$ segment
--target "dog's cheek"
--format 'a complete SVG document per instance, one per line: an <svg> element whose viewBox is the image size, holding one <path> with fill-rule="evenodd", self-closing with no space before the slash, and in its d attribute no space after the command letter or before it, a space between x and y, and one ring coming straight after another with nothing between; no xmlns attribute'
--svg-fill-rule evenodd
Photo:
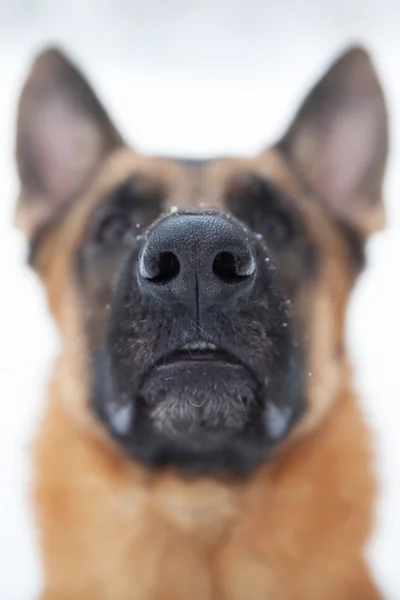
<svg viewBox="0 0 400 600"><path fill-rule="evenodd" d="M332 303L332 297L326 289L322 281L320 285L316 287L310 307L308 319L307 338L303 343L305 362L304 368L305 384L308 401L308 409L302 425L305 430L313 429L323 418L331 407L340 387L343 383L342 376L345 357L343 352L342 325L343 314L340 306Z"/></svg>

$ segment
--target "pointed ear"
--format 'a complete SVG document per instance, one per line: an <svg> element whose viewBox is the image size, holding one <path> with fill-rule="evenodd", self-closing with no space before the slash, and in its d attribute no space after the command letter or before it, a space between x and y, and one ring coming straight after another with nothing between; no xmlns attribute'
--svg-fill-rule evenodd
<svg viewBox="0 0 400 600"><path fill-rule="evenodd" d="M18 112L16 153L21 186L21 194L17 210L17 223L30 235L50 221L78 195L80 190L105 154L118 145L122 144L122 140L96 96L83 76L58 49L48 49L38 56L33 65L22 92Z"/></svg>
<svg viewBox="0 0 400 600"><path fill-rule="evenodd" d="M384 98L375 70L366 51L355 46L341 56L312 90L300 109L282 142L278 145L305 182L312 187L333 214L354 226L363 237L384 225L384 212L382 200L382 185L388 149L388 133L387 116Z"/></svg>

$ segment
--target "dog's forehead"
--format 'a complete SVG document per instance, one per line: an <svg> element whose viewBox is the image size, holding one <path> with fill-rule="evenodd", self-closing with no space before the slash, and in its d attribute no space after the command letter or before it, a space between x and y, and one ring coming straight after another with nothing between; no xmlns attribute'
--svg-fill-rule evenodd
<svg viewBox="0 0 400 600"><path fill-rule="evenodd" d="M225 189L235 183L240 184L248 174L253 174L274 182L292 195L299 195L301 191L295 179L278 152L271 149L253 157L242 157L238 156L226 157L215 157L202 159L172 158L168 157L164 159L166 162L174 164L181 168L192 181L200 178L208 188L219 185Z"/></svg>
<svg viewBox="0 0 400 600"><path fill-rule="evenodd" d="M294 198L302 195L303 191L277 151L269 150L254 157L215 157L207 158L143 157L141 167L147 171L148 176L156 178L165 184L165 203L166 209L175 203L180 206L205 205L223 208L227 195L237 187L245 185L251 174L274 183L290 196Z"/></svg>

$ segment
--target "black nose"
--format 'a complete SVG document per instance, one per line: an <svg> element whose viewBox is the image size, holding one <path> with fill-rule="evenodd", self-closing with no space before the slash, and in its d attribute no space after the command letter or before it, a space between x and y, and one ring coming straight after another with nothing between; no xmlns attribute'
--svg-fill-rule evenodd
<svg viewBox="0 0 400 600"><path fill-rule="evenodd" d="M251 292L257 268L246 230L237 220L226 215L214 213L212 214L174 214L154 226L150 232L139 258L138 277L143 296L164 305L177 301L186 307L198 312L213 306L222 305L228 308L237 305L239 301L247 298Z"/></svg>

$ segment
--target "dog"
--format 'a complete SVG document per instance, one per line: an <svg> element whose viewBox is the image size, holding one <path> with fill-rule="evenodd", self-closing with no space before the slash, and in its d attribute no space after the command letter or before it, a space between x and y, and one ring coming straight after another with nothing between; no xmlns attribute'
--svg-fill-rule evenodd
<svg viewBox="0 0 400 600"><path fill-rule="evenodd" d="M365 243L371 234L385 225L382 189L388 146L387 112L379 80L367 51L357 45L341 55L309 93L281 140L253 158L178 159L141 155L127 145L83 75L58 48L49 48L36 58L22 90L18 111L16 152L20 186L16 217L29 242L29 263L42 280L63 343L49 386L46 408L32 448L35 476L32 498L39 530L45 580L42 600L376 600L380 597L363 555L373 527L373 509L376 490L370 434L354 391L344 333L345 315L351 291L365 263Z"/></svg>

